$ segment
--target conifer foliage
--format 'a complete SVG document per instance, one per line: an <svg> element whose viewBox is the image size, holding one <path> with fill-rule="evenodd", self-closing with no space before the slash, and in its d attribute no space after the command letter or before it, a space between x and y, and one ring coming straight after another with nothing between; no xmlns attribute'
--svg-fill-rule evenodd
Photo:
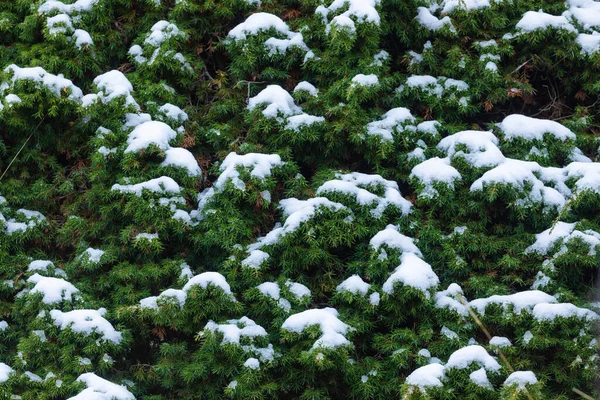
<svg viewBox="0 0 600 400"><path fill-rule="evenodd" d="M600 256L600 147L597 74L600 61L600 3L590 0L13 0L0 3L0 399L148 399L577 399L574 389L598 397L598 304L595 288Z"/></svg>

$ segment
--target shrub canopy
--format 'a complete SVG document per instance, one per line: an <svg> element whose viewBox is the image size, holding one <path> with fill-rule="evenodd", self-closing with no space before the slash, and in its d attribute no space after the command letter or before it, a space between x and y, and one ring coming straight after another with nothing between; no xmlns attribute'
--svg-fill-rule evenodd
<svg viewBox="0 0 600 400"><path fill-rule="evenodd" d="M8 399L385 399L576 399L575 389L598 397L597 291L594 287L600 259L600 199L599 126L600 3L588 0L79 0L17 0L0 2L0 397Z"/></svg>

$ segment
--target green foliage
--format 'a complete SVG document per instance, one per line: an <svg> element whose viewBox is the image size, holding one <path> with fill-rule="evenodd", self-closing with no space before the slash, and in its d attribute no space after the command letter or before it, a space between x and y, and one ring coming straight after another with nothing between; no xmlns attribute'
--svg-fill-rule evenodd
<svg viewBox="0 0 600 400"><path fill-rule="evenodd" d="M517 399L570 398L573 387L598 397L598 348L597 281L600 245L600 183L597 94L598 34L580 15L596 11L555 0L496 2L476 8L471 2L266 0L94 0L34 1L0 2L0 398L77 399L101 396L122 399ZM544 18L539 9L552 15L554 23L528 27L524 17ZM468 311L474 312L495 338L490 342Z"/></svg>

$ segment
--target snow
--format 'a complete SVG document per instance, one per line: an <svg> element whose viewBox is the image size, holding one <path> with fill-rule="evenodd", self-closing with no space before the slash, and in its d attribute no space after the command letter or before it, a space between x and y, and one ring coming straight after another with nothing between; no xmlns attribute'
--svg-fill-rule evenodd
<svg viewBox="0 0 600 400"><path fill-rule="evenodd" d="M85 45L86 46L93 45L93 41L90 34L86 31L81 29L75 29L72 37L75 38L75 45L78 49L82 49L80 48Z"/></svg>
<svg viewBox="0 0 600 400"><path fill-rule="evenodd" d="M244 368L245 367L252 369L260 369L260 363L258 359L254 358L248 358L244 364Z"/></svg>
<svg viewBox="0 0 600 400"><path fill-rule="evenodd" d="M277 283L275 282L265 282L256 287L263 295L273 298L274 300L278 300L280 297L280 289Z"/></svg>
<svg viewBox="0 0 600 400"><path fill-rule="evenodd" d="M201 168L199 167L198 163L193 155L189 150L182 148L170 148L165 151L165 158L161 164L163 166L173 166L182 168L186 170L189 176L201 176L202 174Z"/></svg>
<svg viewBox="0 0 600 400"><path fill-rule="evenodd" d="M14 94L9 94L5 96L5 102L8 104L12 104L21 103L22 101L19 96L18 96Z"/></svg>
<svg viewBox="0 0 600 400"><path fill-rule="evenodd" d="M487 70L489 70L493 72L497 72L498 71L498 67L495 63L490 61L486 63L485 68Z"/></svg>
<svg viewBox="0 0 600 400"><path fill-rule="evenodd" d="M98 152L104 156L105 157L106 157L110 154L116 154L118 150L117 148L108 148L104 146L100 146L102 147L98 148Z"/></svg>
<svg viewBox="0 0 600 400"><path fill-rule="evenodd" d="M384 245L392 249L397 249L404 253L413 253L422 258L422 253L414 243L414 239L406 236L398 232L398 227L390 224L384 230L380 231L370 240L369 244L377 251Z"/></svg>
<svg viewBox="0 0 600 400"><path fill-rule="evenodd" d="M142 196L143 191L147 190L154 193L167 194L176 194L180 193L181 189L177 183L172 178L165 176L163 176L158 178L132 185L126 185L114 184L111 189L111 190L123 193L134 194L139 197Z"/></svg>
<svg viewBox="0 0 600 400"><path fill-rule="evenodd" d="M285 299L280 296L280 290L279 285L275 282L264 282L257 287L262 294L275 300L278 302L278 306L286 312L289 312L291 308L291 305L288 300Z"/></svg>
<svg viewBox="0 0 600 400"><path fill-rule="evenodd" d="M36 374L29 371L26 371L22 374L25 375L30 381L35 382L42 382L43 380L40 376Z"/></svg>
<svg viewBox="0 0 600 400"><path fill-rule="evenodd" d="M370 285L362 280L362 278L358 275L352 275L337 286L336 289L337 292L348 292L354 294L359 294L363 296L366 295L369 289Z"/></svg>
<svg viewBox="0 0 600 400"><path fill-rule="evenodd" d="M294 314L286 319L281 328L290 332L301 334L307 328L314 325L318 325L322 334L317 341L313 344L312 349L321 348L333 348L350 344L350 342L343 336L353 329L349 326L337 318L338 314L337 310L331 308L313 309Z"/></svg>
<svg viewBox="0 0 600 400"><path fill-rule="evenodd" d="M438 308L446 308L452 310L456 312L462 316L468 316L468 311L466 307L458 300L457 294L463 295L462 289L457 283L453 283L448 286L448 289L436 293L434 298L435 300L435 306Z"/></svg>
<svg viewBox="0 0 600 400"><path fill-rule="evenodd" d="M285 54L289 48L297 48L305 51L309 50L304 42L303 35L295 32L290 31L287 33L288 39L280 39L271 37L265 41L264 45L270 55L281 54Z"/></svg>
<svg viewBox="0 0 600 400"><path fill-rule="evenodd" d="M409 62L409 65L418 64L420 64L424 59L422 55L411 50L407 53L409 54L411 58Z"/></svg>
<svg viewBox="0 0 600 400"><path fill-rule="evenodd" d="M575 134L569 129L557 122L549 120L533 118L518 114L508 115L498 126L503 131L505 139L510 141L516 138L521 138L528 141L535 140L543 140L544 133L551 134L556 139L564 142L569 139L575 140Z"/></svg>
<svg viewBox="0 0 600 400"><path fill-rule="evenodd" d="M9 377L14 371L11 367L4 363L0 363L0 383L6 382L9 378Z"/></svg>
<svg viewBox="0 0 600 400"><path fill-rule="evenodd" d="M135 400L135 396L130 392L129 392L125 386L116 384L97 376L93 373L84 373L77 378L77 382L82 382L88 387L77 395L68 399L69 400Z"/></svg>
<svg viewBox="0 0 600 400"><path fill-rule="evenodd" d="M287 24L278 17L269 13L260 12L252 14L242 23L233 28L227 35L227 39L237 42L248 39L248 35L256 35L262 31L275 30L278 34L287 37L283 39L272 37L266 40L264 44L270 55L286 53L289 48L295 47L305 51L310 51L304 42L302 34L290 30Z"/></svg>
<svg viewBox="0 0 600 400"><path fill-rule="evenodd" d="M107 312L103 307L98 310L89 309L85 310L75 310L68 312L63 312L59 310L54 310L50 311L50 315L54 321L55 325L62 329L70 328L73 332L81 333L87 336L94 332L100 334L103 340L112 342L116 344L120 343L122 339L122 334L114 329L112 325L103 316Z"/></svg>
<svg viewBox="0 0 600 400"><path fill-rule="evenodd" d="M306 81L302 81L297 84L293 91L295 93L299 91L305 91L309 93L311 95L317 97L318 95L318 90L315 86L310 83Z"/></svg>
<svg viewBox="0 0 600 400"><path fill-rule="evenodd" d="M591 34L581 33L577 36L576 40L577 44L581 47L581 53L584 54L591 55L600 51L600 33L595 31Z"/></svg>
<svg viewBox="0 0 600 400"><path fill-rule="evenodd" d="M184 168L190 176L200 176L202 172L196 160L191 152L183 148L171 148L169 141L177 138L177 133L168 125L159 121L145 121L135 126L133 131L129 135L127 141L128 145L124 153L134 152L138 152L145 149L150 145L154 145L165 152L165 158L161 164L164 166L172 166Z"/></svg>
<svg viewBox="0 0 600 400"><path fill-rule="evenodd" d="M152 119L151 115L146 113L127 113L125 116L125 121L123 129L128 128L132 128L147 122L151 121Z"/></svg>
<svg viewBox="0 0 600 400"><path fill-rule="evenodd" d="M477 370L472 372L469 376L469 378L472 382L481 387L484 387L489 389L493 389L493 387L490 382L487 376L487 372L486 372L485 368L481 368Z"/></svg>
<svg viewBox="0 0 600 400"><path fill-rule="evenodd" d="M490 0L444 0L443 3L444 5L442 11L443 14L450 13L456 9L469 11L474 10L479 10L483 8L487 8L491 6ZM500 3L503 0L499 0Z"/></svg>
<svg viewBox="0 0 600 400"><path fill-rule="evenodd" d="M47 14L56 11L63 13L70 14L74 12L78 12L78 13L91 11L94 5L96 5L100 0L78 0L71 4L64 4L63 2L55 0L47 0L37 8L39 13Z"/></svg>
<svg viewBox="0 0 600 400"><path fill-rule="evenodd" d="M590 158L585 155L578 147L574 147L570 155L569 154L569 159L570 161L579 162L589 163L593 162Z"/></svg>
<svg viewBox="0 0 600 400"><path fill-rule="evenodd" d="M334 18L326 27L326 32L328 32L334 21L339 22L341 19L353 21L349 17L354 17L358 23L363 23L367 22L379 25L380 23L380 17L376 9L376 8L381 2L381 0L333 0L329 6L320 5L315 11L315 14L320 14L325 22L327 22L327 17L329 13L335 13L341 9L345 11Z"/></svg>
<svg viewBox="0 0 600 400"><path fill-rule="evenodd" d="M513 346L511 342L508 338L504 337L494 336L489 342L489 345L498 347L500 348Z"/></svg>
<svg viewBox="0 0 600 400"><path fill-rule="evenodd" d="M476 168L491 167L495 166L504 162L505 158L497 146L498 140L490 131L475 131L470 130L458 132L443 139L438 143L437 148L445 153L452 159L456 157L462 157L467 162ZM467 148L468 152L456 149L460 144Z"/></svg>
<svg viewBox="0 0 600 400"><path fill-rule="evenodd" d="M418 388L424 389L428 387L443 387L441 380L444 376L445 368L440 364L434 363L419 368L412 372L406 379L406 383L410 385L420 387Z"/></svg>
<svg viewBox="0 0 600 400"><path fill-rule="evenodd" d="M491 39L486 41L482 41L474 42L473 44L483 49L490 47L494 47L495 49L498 45L497 42L493 39Z"/></svg>
<svg viewBox="0 0 600 400"><path fill-rule="evenodd" d="M253 110L260 105L267 104L267 106L262 112L263 115L268 118L276 118L280 113L285 116L289 116L302 113L301 108L294 104L294 100L288 92L279 85L269 85L255 96L249 99L247 108L249 110Z"/></svg>
<svg viewBox="0 0 600 400"><path fill-rule="evenodd" d="M128 54L132 55L135 61L140 64L147 62L147 58L143 56L143 50L141 46L137 45L134 45L129 49Z"/></svg>
<svg viewBox="0 0 600 400"><path fill-rule="evenodd" d="M428 133L432 136L436 136L439 134L436 127L441 125L439 122L434 120L435 121L426 121L422 122L417 125L417 130L420 132Z"/></svg>
<svg viewBox="0 0 600 400"><path fill-rule="evenodd" d="M89 12L99 0L79 0L72 4L65 4L59 1L49 0L38 7L38 13L48 15L58 10L58 14L48 18L46 23L49 29L51 35L71 33L72 35L66 38L71 41L75 40L75 46L80 49L84 46L92 45L93 41L90 35L87 31L80 29L74 29L73 24L80 21L80 16L75 16L71 18L71 14L76 13Z"/></svg>
<svg viewBox="0 0 600 400"><path fill-rule="evenodd" d="M575 185L577 190L577 191L590 190L600 194L600 163L574 162L566 166L563 170L564 180L571 178L574 179L578 179Z"/></svg>
<svg viewBox="0 0 600 400"><path fill-rule="evenodd" d="M217 272L205 272L191 278L184 286L182 290L186 292L190 290L194 286L199 286L204 289L206 289L208 285L212 285L218 287L222 289L224 293L233 298L233 293L232 295L231 289L224 276Z"/></svg>
<svg viewBox="0 0 600 400"><path fill-rule="evenodd" d="M47 25L49 29L49 33L53 35L61 33L65 33L68 31L73 31L73 27L69 16L65 14L59 14L52 17L47 18Z"/></svg>
<svg viewBox="0 0 600 400"><path fill-rule="evenodd" d="M381 51L373 56L373 61L371 65L372 66L376 66L381 67L385 61L386 61L390 58L390 54L386 51L385 50L381 50Z"/></svg>
<svg viewBox="0 0 600 400"><path fill-rule="evenodd" d="M461 174L455 168L450 165L450 157L445 158L433 157L418 164L412 168L411 173L409 177L418 179L425 187L419 196L432 197L434 196L439 192L432 186L436 183L442 183L447 184L450 188L454 188L454 182L462 179Z"/></svg>
<svg viewBox="0 0 600 400"><path fill-rule="evenodd" d="M241 337L244 337L252 339L256 337L265 337L268 335L264 328L257 324L252 320L246 317L243 317L238 320L228 320L226 324L218 324L211 320L206 325L204 329L214 332L219 332L223 334L223 339L221 344L240 344Z"/></svg>
<svg viewBox="0 0 600 400"><path fill-rule="evenodd" d="M30 228L32 228L46 221L45 216L38 212L24 209L17 210L17 214L25 218L28 222L19 222L14 219L6 220L0 212L0 221L3 221L6 225L6 234L12 234L16 232L26 232Z"/></svg>
<svg viewBox="0 0 600 400"><path fill-rule="evenodd" d="M522 390L526 388L527 385L533 385L539 383L535 375L532 371L517 371L510 374L506 380L504 381L503 386L517 385L518 390Z"/></svg>
<svg viewBox="0 0 600 400"><path fill-rule="evenodd" d="M286 23L276 16L269 13L259 12L261 13L255 13L251 15L242 23L233 28L228 34L228 37L236 41L247 39L247 35L255 35L262 31L266 31L270 29L275 29L279 34L287 35L290 31Z"/></svg>
<svg viewBox="0 0 600 400"><path fill-rule="evenodd" d="M162 43L174 37L181 37L185 36L185 33L179 30L177 26L167 21L162 20L152 25L150 35L145 39L144 43L148 44L154 47L160 47Z"/></svg>
<svg viewBox="0 0 600 400"><path fill-rule="evenodd" d="M417 147L412 151L407 154L409 160L411 160L415 159L420 161L424 161L426 157L423 149L419 147Z"/></svg>
<svg viewBox="0 0 600 400"><path fill-rule="evenodd" d="M567 251L566 243L576 238L580 239L589 246L589 250L588 255L596 255L596 247L600 245L600 233L590 230L581 231L575 229L576 224L559 221L552 227L536 235L536 242L526 249L525 253L535 252L546 256L556 241L562 240L562 246L554 256L561 255Z"/></svg>
<svg viewBox="0 0 600 400"><path fill-rule="evenodd" d="M444 26L448 26L452 32L454 28L450 19L448 16L445 16L441 19L439 19L433 15L431 13L427 8L423 7L417 7L418 13L415 19L423 26L429 30L436 31L444 27Z"/></svg>
<svg viewBox="0 0 600 400"><path fill-rule="evenodd" d="M149 241L158 240L159 238L158 234L156 233L139 233L135 236L135 240L137 240L144 239Z"/></svg>
<svg viewBox="0 0 600 400"><path fill-rule="evenodd" d="M182 123L188 120L188 116L186 112L184 112L181 108L169 103L167 103L159 108L159 111L163 113L167 117L177 122Z"/></svg>
<svg viewBox="0 0 600 400"><path fill-rule="evenodd" d="M47 341L47 338L44 330L33 330L32 333L36 335L42 343Z"/></svg>
<svg viewBox="0 0 600 400"><path fill-rule="evenodd" d="M380 294L377 292L373 292L369 297L369 303L374 306L375 306L379 305L380 301Z"/></svg>
<svg viewBox="0 0 600 400"><path fill-rule="evenodd" d="M145 149L152 144L164 151L170 148L169 141L176 138L177 134L171 127L164 123L159 121L148 121L137 125L129 135L127 140L128 146L125 150L125 153L136 152Z"/></svg>
<svg viewBox="0 0 600 400"><path fill-rule="evenodd" d="M364 86L377 86L379 83L378 77L374 74L365 75L363 74L358 74L352 78L351 81L353 85Z"/></svg>
<svg viewBox="0 0 600 400"><path fill-rule="evenodd" d="M117 70L113 70L98 76L93 81L97 88L102 91L96 95L105 105L110 102L119 97L125 97L125 104L134 106L139 111L139 106L132 95L133 90L133 86L123 73Z"/></svg>
<svg viewBox="0 0 600 400"><path fill-rule="evenodd" d="M535 277L535 280L531 286L531 289L538 290L545 288L551 281L551 278L546 275L541 271L538 271L538 272Z"/></svg>
<svg viewBox="0 0 600 400"><path fill-rule="evenodd" d="M404 129L402 124L415 122L415 118L407 108L399 107L390 110L383 115L381 120L370 122L367 126L367 135L378 136L384 141L392 141L393 137L394 129L401 133Z"/></svg>
<svg viewBox="0 0 600 400"><path fill-rule="evenodd" d="M533 11L527 11L523 16L516 26L520 33L528 33L537 30L542 30L552 28L566 30L570 32L577 32L573 26L564 15L556 16L545 13L541 10L537 12Z"/></svg>
<svg viewBox="0 0 600 400"><path fill-rule="evenodd" d="M89 248L84 251L82 255L87 253L88 259L89 261L93 263L99 263L102 256L105 252L103 250L91 248Z"/></svg>
<svg viewBox="0 0 600 400"><path fill-rule="evenodd" d="M501 368L500 364L491 356L487 352L482 346L476 345L471 345L462 348L452 353L445 367L447 369L455 369L453 368L461 369L468 368L472 363L476 363L487 370L490 371L498 372Z"/></svg>
<svg viewBox="0 0 600 400"><path fill-rule="evenodd" d="M567 0L566 4L570 7L568 11L571 15L571 17L581 24L585 30L598 27L600 26L600 6L598 2L593 0Z"/></svg>
<svg viewBox="0 0 600 400"><path fill-rule="evenodd" d="M42 301L46 304L60 303L62 301L73 301L78 295L79 290L73 285L71 283L59 278L47 277L42 276L36 273L27 279L27 282L36 284L30 291L31 294L41 293L43 296Z"/></svg>
<svg viewBox="0 0 600 400"><path fill-rule="evenodd" d="M242 267L258 269L269 259L270 255L262 250L251 250L249 256L242 261Z"/></svg>
<svg viewBox="0 0 600 400"><path fill-rule="evenodd" d="M345 194L353 197L360 206L375 205L371 210L371 215L376 218L380 218L385 210L390 206L394 206L398 209L405 215L409 214L412 206L411 203L402 197L399 191L398 184L394 181L386 180L379 175L372 175L355 172L347 174L336 174L337 179L328 181L323 184L317 189L316 194L336 193ZM385 191L383 196L379 196L366 189L375 188L379 186L383 187Z"/></svg>
<svg viewBox="0 0 600 400"><path fill-rule="evenodd" d="M27 269L28 272L39 271L45 272L49 272L47 267L54 267L54 265L51 261L47 260L35 260L30 262Z"/></svg>
<svg viewBox="0 0 600 400"><path fill-rule="evenodd" d="M406 85L411 88L418 88L430 94L435 95L440 98L443 93L443 88L435 77L428 75L412 75L407 78Z"/></svg>
<svg viewBox="0 0 600 400"><path fill-rule="evenodd" d="M533 337L533 335L530 330L526 331L522 338L522 340L524 344L528 344Z"/></svg>
<svg viewBox="0 0 600 400"><path fill-rule="evenodd" d="M565 204L566 200L560 192L553 188L545 186L543 182L537 178L534 172L541 172L542 169L538 163L505 158L504 162L484 174L471 185L471 191L481 191L487 185L500 183L510 185L519 190L524 191L530 188L529 192L526 199L521 200L521 204L527 205L527 202L542 203L550 207L562 208Z"/></svg>
<svg viewBox="0 0 600 400"><path fill-rule="evenodd" d="M520 314L523 309L532 310L537 304L546 303L556 303L557 301L555 297L541 291L533 290L507 295L495 295L485 298L473 300L468 305L477 310L480 314L484 314L487 306L491 304L498 304L502 306L504 310L507 310L508 306L512 304L513 310L516 314Z"/></svg>
<svg viewBox="0 0 600 400"><path fill-rule="evenodd" d="M85 358L79 357L78 360L79 364L82 365L91 365L92 363L92 362L89 358Z"/></svg>
<svg viewBox="0 0 600 400"><path fill-rule="evenodd" d="M287 119L287 123L284 129L295 131L299 131L301 127L310 126L316 123L322 122L326 121L324 117L310 115L305 113L293 116L292 116Z"/></svg>
<svg viewBox="0 0 600 400"><path fill-rule="evenodd" d="M12 72L12 85L18 80L29 80L38 83L47 88L58 97L61 97L63 92L69 89L71 93L69 94L68 99L73 100L80 100L83 96L81 89L74 85L72 81L65 78L62 74L54 75L47 72L41 67L21 68L14 64L11 64L3 70L8 73Z"/></svg>
<svg viewBox="0 0 600 400"><path fill-rule="evenodd" d="M323 207L335 212L344 211L349 211L349 209L340 203L333 202L326 198L322 197L317 197L306 200L299 200L295 198L284 199L279 202L279 207L282 211L286 219L283 226L277 226L270 232L266 236L258 238L255 243L251 244L248 248L250 251L258 249L266 245L272 245L278 243L280 238L298 229L302 223L304 223L311 219L316 214L319 209Z"/></svg>
<svg viewBox="0 0 600 400"><path fill-rule="evenodd" d="M311 296L311 292L306 286L299 283L297 283L293 282L289 280L285 283L289 290L298 300L302 300L305 297L309 297Z"/></svg>
<svg viewBox="0 0 600 400"><path fill-rule="evenodd" d="M190 267L187 263L182 263L180 266L181 270L179 278L187 278L188 280L192 278L193 276L193 274Z"/></svg>
<svg viewBox="0 0 600 400"><path fill-rule="evenodd" d="M271 176L272 168L282 166L284 163L279 155L275 154L266 154L252 153L241 155L231 152L221 164L219 168L221 173L217 180L213 185L216 191L220 191L224 190L226 182L231 181L234 187L240 190L245 190L246 186L244 182L239 177L238 167L242 167L250 169L250 176L257 179L264 179Z"/></svg>
<svg viewBox="0 0 600 400"><path fill-rule="evenodd" d="M440 334L451 340L455 340L459 339L459 335L455 332L451 330L445 326L444 325L441 329Z"/></svg>
<svg viewBox="0 0 600 400"><path fill-rule="evenodd" d="M571 318L573 317L584 320L596 320L600 319L599 315L592 311L587 309L581 308L569 303L563 303L559 304L536 304L532 312L537 321L553 321L557 318Z"/></svg>
<svg viewBox="0 0 600 400"><path fill-rule="evenodd" d="M403 253L401 257L401 263L382 286L383 291L389 294L394 293L394 282L402 282L404 285L412 287L423 292L428 299L430 296L429 290L433 288L439 284L439 279L428 264L413 253Z"/></svg>
<svg viewBox="0 0 600 400"><path fill-rule="evenodd" d="M0 323L0 331L5 331L8 327L9 326L7 322L3 320L1 320Z"/></svg>
<svg viewBox="0 0 600 400"><path fill-rule="evenodd" d="M182 290L172 289L167 289L157 296L148 297L140 300L140 308L148 308L158 310L159 308L158 304L158 300L165 301L171 300L177 302L180 308L184 307L187 297L187 292Z"/></svg>
<svg viewBox="0 0 600 400"><path fill-rule="evenodd" d="M465 82L464 81L455 79L442 77L438 77L438 82L443 81L444 87L445 89L449 89L453 88L457 91L465 91L469 89L469 85Z"/></svg>

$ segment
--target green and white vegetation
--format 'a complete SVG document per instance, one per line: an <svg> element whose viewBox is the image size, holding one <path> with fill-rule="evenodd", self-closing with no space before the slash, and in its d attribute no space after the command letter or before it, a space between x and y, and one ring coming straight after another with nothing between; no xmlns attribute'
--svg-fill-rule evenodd
<svg viewBox="0 0 600 400"><path fill-rule="evenodd" d="M600 2L589 0L13 0L0 3L0 399L130 400L207 399L578 399L575 390L599 397L597 272L600 261L600 83Z"/></svg>

